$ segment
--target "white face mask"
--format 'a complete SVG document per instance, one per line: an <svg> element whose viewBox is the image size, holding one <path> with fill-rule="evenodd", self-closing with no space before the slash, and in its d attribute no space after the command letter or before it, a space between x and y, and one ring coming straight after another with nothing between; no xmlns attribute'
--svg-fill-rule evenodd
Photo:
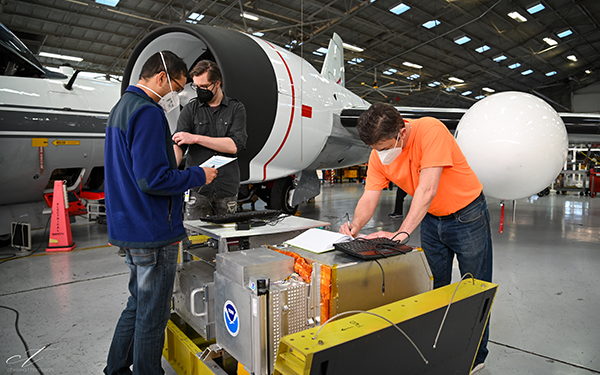
<svg viewBox="0 0 600 375"><path fill-rule="evenodd" d="M395 147L398 145L398 141L400 137L400 133L399 131L397 138L394 148L388 149L389 150L376 151L383 165L388 165L390 164L401 154L402 150L402 144L400 148Z"/></svg>
<svg viewBox="0 0 600 375"><path fill-rule="evenodd" d="M173 91L172 84L170 78L163 55L161 51L159 51L167 76L171 91L161 98L158 103L165 111L167 113L171 112L173 109L178 108L180 104L179 97L177 92Z"/></svg>
<svg viewBox="0 0 600 375"><path fill-rule="evenodd" d="M147 89L159 97L160 99L158 103L163 109L167 114L176 108L179 108L180 104L179 96L177 92L173 91L172 86L164 58L162 52L159 51L165 70L171 90L170 92L163 96L160 95L153 90L141 84L136 85Z"/></svg>
<svg viewBox="0 0 600 375"><path fill-rule="evenodd" d="M171 112L174 109L179 107L179 98L175 92L171 91L166 96L162 96L150 88L144 85L138 83L136 86L140 86L150 91L159 97L160 99L158 103L163 109L167 113Z"/></svg>

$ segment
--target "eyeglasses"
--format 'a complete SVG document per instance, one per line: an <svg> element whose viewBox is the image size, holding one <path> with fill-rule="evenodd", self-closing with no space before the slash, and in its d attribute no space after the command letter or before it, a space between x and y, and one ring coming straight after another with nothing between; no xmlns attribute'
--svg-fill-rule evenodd
<svg viewBox="0 0 600 375"><path fill-rule="evenodd" d="M176 83L179 88L180 89L175 90L177 94L178 93L179 93L183 91L184 90L184 86L183 86L178 82L174 79L173 79L170 81Z"/></svg>
<svg viewBox="0 0 600 375"><path fill-rule="evenodd" d="M212 83L208 85L204 85L198 86L194 83L192 82L190 85L190 87L194 90L199 89L197 88L204 89L208 89L215 84L213 83Z"/></svg>

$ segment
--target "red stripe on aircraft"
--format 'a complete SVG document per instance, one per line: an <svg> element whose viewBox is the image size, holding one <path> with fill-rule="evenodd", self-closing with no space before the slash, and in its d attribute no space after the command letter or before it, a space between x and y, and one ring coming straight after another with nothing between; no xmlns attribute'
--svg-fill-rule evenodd
<svg viewBox="0 0 600 375"><path fill-rule="evenodd" d="M302 105L302 117L312 118L312 107L304 105Z"/></svg>
<svg viewBox="0 0 600 375"><path fill-rule="evenodd" d="M292 75L288 66L281 54L276 50L275 50L283 62L287 70L291 85L292 97L292 103L290 119L288 127L284 138L281 144L273 156L264 164L263 171L263 181L267 180L266 179L266 170L269 163L276 157L283 147L290 133L293 121L294 112L295 108L295 99L294 84Z"/></svg>

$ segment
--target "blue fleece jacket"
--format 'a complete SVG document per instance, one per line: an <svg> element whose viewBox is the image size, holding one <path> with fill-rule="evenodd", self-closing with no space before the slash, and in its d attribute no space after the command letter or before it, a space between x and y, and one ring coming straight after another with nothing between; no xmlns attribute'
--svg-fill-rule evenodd
<svg viewBox="0 0 600 375"><path fill-rule="evenodd" d="M181 171L177 167L169 127L163 109L141 89L135 86L129 86L119 101L111 111L108 119L105 144L105 192L109 241L112 245L130 248L157 248L178 242L186 236L182 221L182 193L192 187L204 185L206 181L203 169L199 167L194 167Z"/></svg>

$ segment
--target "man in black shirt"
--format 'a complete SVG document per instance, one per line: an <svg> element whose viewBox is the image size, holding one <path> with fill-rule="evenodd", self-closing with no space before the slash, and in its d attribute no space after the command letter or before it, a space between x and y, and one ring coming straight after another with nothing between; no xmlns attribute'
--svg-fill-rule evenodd
<svg viewBox="0 0 600 375"><path fill-rule="evenodd" d="M246 125L246 114L244 105L237 100L226 96L222 90L222 78L220 70L215 62L204 60L197 63L190 72L193 82L192 86L198 94L182 111L179 118L176 131L173 137L175 154L179 165L187 150L185 163L186 168L199 165L213 156L218 155L230 157L236 157L238 152L245 149L247 140ZM240 173L237 160L220 167L218 176L210 184L190 189L189 200L185 205L184 220L195 220L207 215L233 213L237 211L237 196L240 180Z"/></svg>

